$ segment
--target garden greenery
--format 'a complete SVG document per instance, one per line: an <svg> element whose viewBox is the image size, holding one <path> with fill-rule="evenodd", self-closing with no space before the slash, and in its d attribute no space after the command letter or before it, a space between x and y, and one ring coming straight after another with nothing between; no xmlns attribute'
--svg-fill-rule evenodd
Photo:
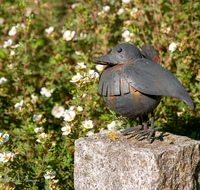
<svg viewBox="0 0 200 190"><path fill-rule="evenodd" d="M99 76L104 66L94 65L93 58L106 54L106 47L114 48L117 44L127 42L138 46L147 43L152 45L159 51L161 59L161 65L175 75L184 86L194 102L195 108L192 112L185 103L174 98L164 97L155 111L155 126L163 126L163 130L190 137L194 139L200 139L200 63L200 16L200 2L196 0L84 0L72 1L52 0L7 0L0 4L0 126L0 189L73 189L74 149L74 143L76 139L94 134L104 129L120 126L126 128L137 124L138 119L128 119L117 115L106 106L103 99L97 92Z"/></svg>

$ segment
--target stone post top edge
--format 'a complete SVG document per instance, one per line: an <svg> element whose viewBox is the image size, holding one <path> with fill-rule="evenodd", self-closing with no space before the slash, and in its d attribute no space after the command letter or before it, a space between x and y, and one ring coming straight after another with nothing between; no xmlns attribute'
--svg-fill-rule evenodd
<svg viewBox="0 0 200 190"><path fill-rule="evenodd" d="M173 149L176 147L182 147L189 144L199 144L200 146L200 141L195 140L188 138L190 137L175 135L167 132L165 133L160 132L156 132L155 138L156 137L152 143L147 141L146 139L139 141L136 139L128 139L119 132L120 131L114 130L110 131L106 130L104 130L100 132L102 133L97 133L91 136L87 137L82 137L78 139L75 141L75 145L77 145L82 142L95 143L93 144L100 143L107 144L112 146L117 145L115 146L127 147L137 149L144 149L154 151L152 150L158 151L159 149L159 151L167 149Z"/></svg>

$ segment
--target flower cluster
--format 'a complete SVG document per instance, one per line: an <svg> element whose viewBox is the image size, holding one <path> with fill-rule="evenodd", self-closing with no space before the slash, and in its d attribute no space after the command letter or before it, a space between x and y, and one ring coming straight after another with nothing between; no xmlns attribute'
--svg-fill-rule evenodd
<svg viewBox="0 0 200 190"><path fill-rule="evenodd" d="M130 41L132 36L133 36L133 32L132 34L131 32L127 30L122 33L122 37L125 38L125 41L128 42Z"/></svg>

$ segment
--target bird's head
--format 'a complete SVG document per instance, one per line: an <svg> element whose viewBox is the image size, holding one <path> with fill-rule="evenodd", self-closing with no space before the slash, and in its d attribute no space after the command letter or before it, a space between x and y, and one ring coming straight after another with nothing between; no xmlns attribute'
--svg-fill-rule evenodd
<svg viewBox="0 0 200 190"><path fill-rule="evenodd" d="M112 49L111 48L107 48L107 51L109 54L99 57L94 59L94 63L97 64L108 65L112 66L113 65L121 64L129 62L133 62L138 59L143 57L139 49L135 46L131 44L127 43L123 43L116 46Z"/></svg>

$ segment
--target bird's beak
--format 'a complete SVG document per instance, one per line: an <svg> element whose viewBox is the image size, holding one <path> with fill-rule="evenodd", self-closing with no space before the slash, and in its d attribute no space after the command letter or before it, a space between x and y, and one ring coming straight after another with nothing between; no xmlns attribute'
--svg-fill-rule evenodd
<svg viewBox="0 0 200 190"><path fill-rule="evenodd" d="M113 58L111 54L108 54L97 58L95 58L93 62L96 64L107 65L116 65L117 63Z"/></svg>

